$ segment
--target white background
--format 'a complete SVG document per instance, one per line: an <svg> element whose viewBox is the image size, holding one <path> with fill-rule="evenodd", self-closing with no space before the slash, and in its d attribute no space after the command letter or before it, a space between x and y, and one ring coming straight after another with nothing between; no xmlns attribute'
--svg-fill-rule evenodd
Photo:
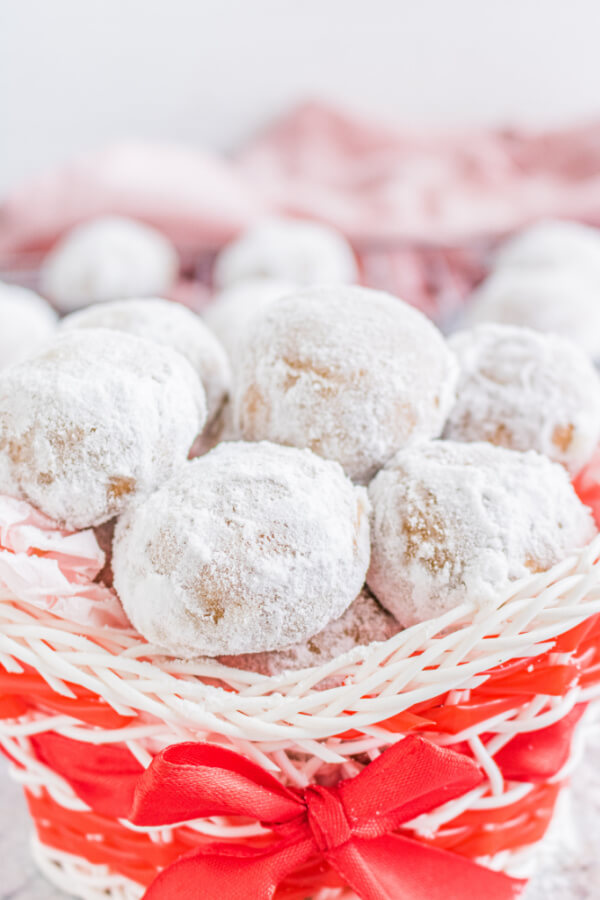
<svg viewBox="0 0 600 900"><path fill-rule="evenodd" d="M121 136L166 137L227 148L294 101L319 96L406 124L443 124L528 122L534 125L568 122L600 115L600 0L239 0L0 0L0 193L19 178L81 150Z"/></svg>

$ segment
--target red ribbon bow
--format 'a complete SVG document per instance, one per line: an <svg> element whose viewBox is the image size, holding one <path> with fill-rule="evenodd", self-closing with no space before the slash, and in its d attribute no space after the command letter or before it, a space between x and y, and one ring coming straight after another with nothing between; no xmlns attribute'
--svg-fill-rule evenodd
<svg viewBox="0 0 600 900"><path fill-rule="evenodd" d="M38 758L70 783L76 794L101 816L128 818L135 797L132 820L141 825L166 825L212 815L240 815L260 820L280 838L259 851L239 844L206 844L179 859L158 876L146 895L146 900L183 900L200 897L223 900L268 900L282 881L308 860L325 860L365 900L470 900L480 900L479 893L492 900L508 900L520 894L523 883L489 871L457 855L438 850L391 832L408 820L470 790L482 781L481 773L470 756L439 747L420 737L411 736L390 748L356 777L331 788L312 786L302 792L285 788L267 772L230 750L214 745L189 743L172 746L157 756L146 772L125 746L111 744L94 746L49 732L30 737ZM558 773L568 758L572 733L585 707L581 704L553 726L514 737L495 757L506 779L543 783Z"/></svg>
<svg viewBox="0 0 600 900"><path fill-rule="evenodd" d="M234 752L219 746L197 743L176 744L159 754L140 778L136 788L131 821L140 826L168 825L210 816L241 816L259 820L280 838L262 849L229 843L215 843L198 847L161 872L145 894L145 900L197 900L201 897L222 900L270 900L283 880L311 861L324 859L363 900L501 900L518 897L525 883L479 866L467 859L394 833L402 824L476 787L483 779L475 761L452 750L441 748L422 738L413 735L392 746L355 777L331 787L312 785L301 791L287 788L263 769Z"/></svg>

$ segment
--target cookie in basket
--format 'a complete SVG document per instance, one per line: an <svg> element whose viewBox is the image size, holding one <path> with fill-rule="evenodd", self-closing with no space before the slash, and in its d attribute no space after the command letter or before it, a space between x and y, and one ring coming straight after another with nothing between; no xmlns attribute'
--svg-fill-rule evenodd
<svg viewBox="0 0 600 900"><path fill-rule="evenodd" d="M526 328L489 323L453 335L448 343L458 358L460 369L456 402L450 413L444 433L450 439L462 441L484 441L522 451L533 449L562 464L573 476L589 461L600 439L600 378L588 357L577 345L557 335L540 333Z"/></svg>
<svg viewBox="0 0 600 900"><path fill-rule="evenodd" d="M554 219L546 219L522 230L501 244L494 257L493 264L495 269L548 270L556 270L560 268L578 269L583 275L600 286L600 233L598 229L574 221Z"/></svg>
<svg viewBox="0 0 600 900"><path fill-rule="evenodd" d="M441 432L453 400L458 365L439 331L422 314L390 295L364 288L340 287L307 288L277 302L255 318L240 350L233 396L233 423L245 440L266 440L298 447L307 447L325 458L337 460L354 480L366 483L399 448L418 438L437 437Z"/></svg>
<svg viewBox="0 0 600 900"><path fill-rule="evenodd" d="M34 292L16 285L0 282L0 369L10 364L21 361L36 352L41 346L52 338L56 330L57 316L49 304Z"/></svg>
<svg viewBox="0 0 600 900"><path fill-rule="evenodd" d="M145 298L116 301L97 304L66 316L61 323L61 330L85 328L106 328L133 334L170 347L183 355L196 371L205 389L207 404L207 418L208 424L217 416L228 395L231 377L229 363L223 347L198 316L181 304L158 298Z"/></svg>
<svg viewBox="0 0 600 900"><path fill-rule="evenodd" d="M222 444L208 454L185 465L157 491L122 515L115 529L112 564L115 585L130 621L146 638L174 655L185 657L227 655L281 649L311 637L346 610L363 586L369 559L368 503L365 489L352 485L338 464L322 459L309 451L263 443L240 443Z"/></svg>
<svg viewBox="0 0 600 900"><path fill-rule="evenodd" d="M31 501L42 512L73 530L100 524L119 514L136 495L152 491L185 460L193 442L206 421L206 402L203 387L189 363L177 352L136 336L102 329L83 329L63 334L34 357L0 372L0 492Z"/></svg>
<svg viewBox="0 0 600 900"><path fill-rule="evenodd" d="M179 261L175 248L162 233L140 222L120 216L104 216L79 225L64 236L45 258L40 274L41 291L64 313L92 303L131 297L165 295L173 285L179 268Z"/></svg>
<svg viewBox="0 0 600 900"><path fill-rule="evenodd" d="M463 323L466 327L485 322L495 322L523 326L542 332L559 334L577 344L594 360L600 360L600 305L598 301L598 284L579 267L515 267L507 266L493 271L477 288L471 296L466 307Z"/></svg>
<svg viewBox="0 0 600 900"><path fill-rule="evenodd" d="M208 327L212 330L225 349L233 366L237 365L238 351L255 316L266 309L270 304L295 291L298 287L291 282L265 277L256 277L238 281L217 293L213 298L209 306L203 312L203 318Z"/></svg>
<svg viewBox="0 0 600 900"><path fill-rule="evenodd" d="M224 248L216 259L213 274L213 281L220 289L250 278L263 277L279 279L302 285L309 284L335 284L356 282L358 274L354 252L341 234L325 224L312 221L272 216L257 223Z"/></svg>
<svg viewBox="0 0 600 900"><path fill-rule="evenodd" d="M479 610L494 610L497 601L515 580L547 569L590 541L597 532L590 511L578 498L563 467L532 451L523 453L483 443L433 442L418 444L398 452L370 484L372 553L367 583L377 598L405 627L435 617L465 602L470 616Z"/></svg>

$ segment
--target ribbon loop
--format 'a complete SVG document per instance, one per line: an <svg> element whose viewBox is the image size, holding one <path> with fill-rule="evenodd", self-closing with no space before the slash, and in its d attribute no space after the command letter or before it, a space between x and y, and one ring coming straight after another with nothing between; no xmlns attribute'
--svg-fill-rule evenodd
<svg viewBox="0 0 600 900"><path fill-rule="evenodd" d="M483 776L473 760L452 750L440 748L420 736L409 736L388 749L356 776L330 788L314 784L301 791L289 790L253 763L225 748L186 744L168 748L153 761L140 780L133 807L132 822L139 824L192 820L199 815L237 815L254 807L256 817L272 831L273 841L260 849L228 843L203 845L166 868L149 888L144 900L185 900L201 896L229 900L273 900L284 881L305 864L326 862L362 900L474 900L515 900L525 883L487 869L453 853L429 847L396 833L399 826L416 814L429 810L479 785Z"/></svg>

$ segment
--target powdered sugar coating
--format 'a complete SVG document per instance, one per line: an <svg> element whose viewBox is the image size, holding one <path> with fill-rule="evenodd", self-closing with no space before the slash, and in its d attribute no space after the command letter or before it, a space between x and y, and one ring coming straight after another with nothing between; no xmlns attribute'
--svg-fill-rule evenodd
<svg viewBox="0 0 600 900"><path fill-rule="evenodd" d="M390 613L383 609L366 588L357 597L340 618L330 622L322 631L305 641L283 650L235 656L220 657L220 661L227 665L267 675L276 675L288 670L297 670L323 664L357 647L387 640L401 630L401 626Z"/></svg>
<svg viewBox="0 0 600 900"><path fill-rule="evenodd" d="M519 267L532 269L566 267L577 269L593 281L600 288L600 230L576 222L564 220L545 220L524 229L508 240L504 242L495 255L494 264L496 268Z"/></svg>
<svg viewBox="0 0 600 900"><path fill-rule="evenodd" d="M511 582L530 573L545 570L591 540L596 530L589 510L577 497L563 468L533 451L522 453L482 443L457 443L449 441L434 441L401 450L368 486L372 510L371 522L372 554L367 583L380 602L405 626L436 617L464 602L472 602L478 609L494 608Z"/></svg>
<svg viewBox="0 0 600 900"><path fill-rule="evenodd" d="M455 334L448 343L458 358L460 369L456 403L450 413L444 433L447 438L462 441L484 441L518 450L536 450L563 465L575 475L591 457L600 438L600 378L586 354L571 342L555 335L537 333L529 329L495 324L482 324L473 329Z"/></svg>
<svg viewBox="0 0 600 900"><path fill-rule="evenodd" d="M177 352L135 336L102 329L83 329L64 333L32 359L0 372L0 492L26 499L50 517L74 530L100 524L121 512L136 496L155 489L183 462L207 415L203 388L188 362Z"/></svg>
<svg viewBox="0 0 600 900"><path fill-rule="evenodd" d="M0 368L26 358L33 353L44 343L51 338L56 328L57 316L49 304L32 291L15 285L0 282Z"/></svg>
<svg viewBox="0 0 600 900"><path fill-rule="evenodd" d="M457 363L434 325L415 309L386 293L355 287L306 288L279 301L256 318L240 352L233 401L233 422L246 440L267 440L298 447L308 447L323 457L338 460L353 480L367 481L399 448L418 438L439 436L454 398Z"/></svg>
<svg viewBox="0 0 600 900"><path fill-rule="evenodd" d="M146 298L106 302L74 313L62 320L61 328L107 328L127 332L169 346L183 355L196 371L205 389L208 412L208 421L212 421L222 407L230 389L231 373L226 353L217 339L196 314L180 304L157 298Z"/></svg>
<svg viewBox="0 0 600 900"><path fill-rule="evenodd" d="M280 649L311 637L346 610L362 586L369 559L368 503L365 489L353 486L337 464L322 460L310 452L264 443L248 444L241 443L221 444L206 455L183 466L174 477L149 498L126 513L117 523L113 556L114 581L129 618L142 635L175 656L234 654Z"/></svg>
<svg viewBox="0 0 600 900"><path fill-rule="evenodd" d="M358 277L356 261L350 246L341 234L325 224L310 221L280 217L273 217L260 221L227 246L217 257L213 274L215 284L222 288L249 278L265 277L290 281L299 285L353 283Z"/></svg>
<svg viewBox="0 0 600 900"><path fill-rule="evenodd" d="M577 344L594 359L600 359L600 291L597 284L578 268L559 267L501 268L491 274L477 289L473 294L465 316L465 325L470 326L483 322L494 322L524 326L546 333L557 333Z"/></svg>
<svg viewBox="0 0 600 900"><path fill-rule="evenodd" d="M165 236L149 226L124 217L106 216L82 224L71 230L52 250L45 259L40 275L42 292L53 300L60 309L66 312L97 302L140 296L159 296L167 293L175 279L179 265L176 250Z"/></svg>
<svg viewBox="0 0 600 900"><path fill-rule="evenodd" d="M269 278L251 278L234 284L218 293L203 314L206 324L215 334L225 349L235 367L239 347L244 339L255 316L267 308L270 304L295 291L297 286L290 282Z"/></svg>

